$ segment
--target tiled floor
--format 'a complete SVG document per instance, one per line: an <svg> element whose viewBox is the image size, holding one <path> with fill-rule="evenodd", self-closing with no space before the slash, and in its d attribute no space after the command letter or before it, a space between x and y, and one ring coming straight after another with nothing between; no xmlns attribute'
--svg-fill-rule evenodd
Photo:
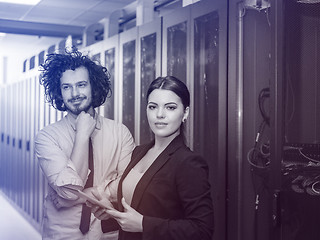
<svg viewBox="0 0 320 240"><path fill-rule="evenodd" d="M41 237L38 231L36 231L34 227L22 216L20 214L6 199L2 192L0 190L0 239L3 240L41 240Z"/></svg>

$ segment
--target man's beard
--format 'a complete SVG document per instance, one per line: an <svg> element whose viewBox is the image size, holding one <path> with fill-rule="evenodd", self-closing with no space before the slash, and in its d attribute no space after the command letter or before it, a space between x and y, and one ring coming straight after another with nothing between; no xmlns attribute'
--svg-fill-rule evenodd
<svg viewBox="0 0 320 240"><path fill-rule="evenodd" d="M83 107L79 106L81 105L76 105L73 109L69 108L66 104L66 107L67 111L68 111L75 115L79 115L82 111L87 112L88 112L89 108L90 109L92 105L91 103ZM72 104L73 101L77 99L70 99L68 102ZM85 97L84 99L86 99Z"/></svg>
<svg viewBox="0 0 320 240"><path fill-rule="evenodd" d="M79 115L82 111L87 112L89 112L87 111L91 108L91 104L83 108L79 107L81 106L76 106L75 109L71 110L73 109L69 109L67 106L67 111L68 111L74 114L75 115Z"/></svg>

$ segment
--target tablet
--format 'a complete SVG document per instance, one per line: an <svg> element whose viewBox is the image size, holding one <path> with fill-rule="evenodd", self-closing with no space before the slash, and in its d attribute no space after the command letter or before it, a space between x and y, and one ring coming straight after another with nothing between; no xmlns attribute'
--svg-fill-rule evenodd
<svg viewBox="0 0 320 240"><path fill-rule="evenodd" d="M70 189L72 193L73 193L79 197L84 199L90 202L103 208L110 209L110 206L107 205L95 198L95 197L83 192L82 191L69 188L67 189Z"/></svg>

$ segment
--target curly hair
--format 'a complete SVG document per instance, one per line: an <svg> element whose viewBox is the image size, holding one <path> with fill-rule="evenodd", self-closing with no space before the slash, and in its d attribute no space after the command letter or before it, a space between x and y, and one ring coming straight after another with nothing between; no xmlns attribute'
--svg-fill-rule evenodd
<svg viewBox="0 0 320 240"><path fill-rule="evenodd" d="M95 108L101 106L105 102L106 98L111 96L111 88L110 75L106 67L104 67L96 63L87 56L84 55L76 49L74 47L71 51L65 50L65 54L60 54L56 53L48 54L46 59L44 63L40 65L40 69L41 73L40 78L40 84L44 86L45 92L46 100L52 104L52 106L61 111L67 110L64 104L61 92L60 85L60 80L63 74L67 70L74 70L78 68L83 66L88 70L92 93L92 107Z"/></svg>

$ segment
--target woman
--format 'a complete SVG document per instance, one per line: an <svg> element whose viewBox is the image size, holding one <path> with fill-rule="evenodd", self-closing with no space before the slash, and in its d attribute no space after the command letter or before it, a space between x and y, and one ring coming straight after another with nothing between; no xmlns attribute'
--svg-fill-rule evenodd
<svg viewBox="0 0 320 240"><path fill-rule="evenodd" d="M210 185L208 181L208 167L206 162L201 156L194 154L183 142L183 126L189 114L190 97L188 89L183 82L172 76L158 78L151 83L147 93L147 116L150 128L154 134L154 139L151 143L136 147L132 155L131 161L123 174L118 187L118 209L98 210L93 208L94 215L101 219L114 218L120 226L119 239L128 240L148 239L153 240L208 240L212 239L213 229L213 208L210 193Z"/></svg>

